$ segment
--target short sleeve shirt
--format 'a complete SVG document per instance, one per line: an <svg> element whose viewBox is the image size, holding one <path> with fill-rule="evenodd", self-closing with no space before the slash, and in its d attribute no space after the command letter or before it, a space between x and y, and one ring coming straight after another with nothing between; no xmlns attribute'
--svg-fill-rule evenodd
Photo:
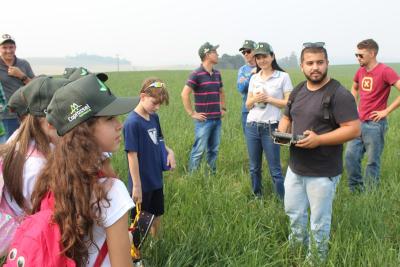
<svg viewBox="0 0 400 267"><path fill-rule="evenodd" d="M251 77L248 91L254 94L257 92L263 92L274 98L280 99L284 99L284 94L291 92L293 88L289 75L285 72L275 70L271 77L265 80L261 78L260 72L256 74ZM271 104L266 104L266 106L261 106L255 105L249 112L247 118L247 122L256 122L275 123L279 121L281 117L281 109Z"/></svg>
<svg viewBox="0 0 400 267"><path fill-rule="evenodd" d="M93 266L99 253L99 249L101 248L104 243L106 239L106 228L110 227L115 223L130 210L134 207L134 203L127 190L125 184L121 180L114 178L103 178L98 181L105 184L110 182L111 186L107 193L107 198L110 202L108 206L106 202L102 203L102 225L95 224L92 231L94 244L89 247L89 261L86 266ZM101 266L104 267L111 267L111 266L108 252ZM127 229L127 236L128 234L128 227Z"/></svg>
<svg viewBox="0 0 400 267"><path fill-rule="evenodd" d="M361 121L365 121L370 120L369 117L372 111L378 111L383 110L387 107L387 103L390 92L391 86L397 82L400 78L398 74L390 67L384 64L380 63L368 72L365 67L360 67L353 79L355 83L358 83L358 90L360 97L359 107L358 107Z"/></svg>
<svg viewBox="0 0 400 267"><path fill-rule="evenodd" d="M158 114L150 114L150 120L147 120L134 111L132 111L129 115L124 124L123 132L125 141L125 152L136 152L137 154L139 166L139 173L143 192L147 192L162 188L163 187L162 172L161 149L159 143L160 138L162 137L162 133L159 121ZM128 190L132 191L132 178L129 171L128 173L129 183Z"/></svg>
<svg viewBox="0 0 400 267"><path fill-rule="evenodd" d="M206 114L207 119L216 119L221 118L221 108L220 97L221 89L223 86L221 75L219 71L214 69L213 68L212 73L207 72L202 65L192 72L187 80L186 85L193 89L194 99L195 108L196 112Z"/></svg>
<svg viewBox="0 0 400 267"><path fill-rule="evenodd" d="M331 177L336 176L342 173L343 169L342 155L343 145L332 145L330 146L321 146L311 149L300 148L293 146L290 147L290 156L289 165L293 172L299 175L315 177ZM318 90L312 91L307 88L306 82L297 94L291 108L290 115L292 119L294 135L302 134L305 130L311 130L318 134L323 134L331 131L335 129L331 122L323 118L323 97L326 90L331 90L333 81L331 79L327 84ZM333 115L336 124L338 125L342 123L359 119L355 100L351 93L341 85L332 97L330 109ZM285 115L289 117L289 111L287 106L285 110Z"/></svg>

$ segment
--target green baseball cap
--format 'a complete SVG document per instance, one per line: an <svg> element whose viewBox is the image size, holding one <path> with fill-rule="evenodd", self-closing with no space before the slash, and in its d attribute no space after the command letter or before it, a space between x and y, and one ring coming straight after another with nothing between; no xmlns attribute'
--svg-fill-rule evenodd
<svg viewBox="0 0 400 267"><path fill-rule="evenodd" d="M268 43L264 42L259 42L254 50L254 55L264 54L265 55L269 55L273 50L271 46Z"/></svg>
<svg viewBox="0 0 400 267"><path fill-rule="evenodd" d="M7 107L9 111L17 114L20 118L25 115L28 114L27 104L25 99L24 98L20 89L22 88L20 88L14 92L9 99L7 105Z"/></svg>
<svg viewBox="0 0 400 267"><path fill-rule="evenodd" d="M251 40L245 40L242 46L239 50L240 51L248 49L253 50L255 49L257 44L255 44L257 43Z"/></svg>
<svg viewBox="0 0 400 267"><path fill-rule="evenodd" d="M199 48L198 53L201 59L202 58L207 54L205 53L208 53L212 51L216 51L219 47L219 45L215 45L215 46L212 45L208 42L205 43Z"/></svg>
<svg viewBox="0 0 400 267"><path fill-rule="evenodd" d="M78 125L95 116L114 116L124 114L129 112L135 108L140 99L139 97L133 98L128 98L116 97L104 83L94 74L88 74L88 75L69 83L58 90L54 95L47 109L47 113L46 117L49 123L57 129L57 133L61 136L65 135L69 131Z"/></svg>
<svg viewBox="0 0 400 267"><path fill-rule="evenodd" d="M10 111L15 112L20 117L29 113L34 116L45 117L47 111L47 107L51 100L56 90L69 83L70 80L62 78L54 78L50 76L41 75L36 77L26 85L18 89L10 98L8 105Z"/></svg>
<svg viewBox="0 0 400 267"><path fill-rule="evenodd" d="M63 77L72 81L74 81L78 79L91 73L90 71L83 67L75 67L71 68L65 68L63 75ZM104 73L96 73L97 77L102 81L104 82L108 80L108 76Z"/></svg>

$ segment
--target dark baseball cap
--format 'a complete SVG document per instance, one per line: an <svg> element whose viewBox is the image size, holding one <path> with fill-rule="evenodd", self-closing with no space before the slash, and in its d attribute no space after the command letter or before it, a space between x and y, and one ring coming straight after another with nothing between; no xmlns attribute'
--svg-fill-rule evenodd
<svg viewBox="0 0 400 267"><path fill-rule="evenodd" d="M63 75L63 77L72 81L74 81L78 79L91 73L90 71L83 67L75 67L71 68L65 68ZM108 76L104 73L96 73L97 77L102 81L104 82L108 80Z"/></svg>
<svg viewBox="0 0 400 267"><path fill-rule="evenodd" d="M20 117L29 113L34 116L38 116L41 117L46 116L47 107L51 100L56 90L69 83L70 82L68 79L60 78L54 78L50 76L41 75L36 77L26 85L18 89L10 98L8 105L10 111L15 112Z"/></svg>
<svg viewBox="0 0 400 267"><path fill-rule="evenodd" d="M201 59L202 58L207 54L205 53L208 53L212 51L216 51L219 47L219 45L214 45L216 46L209 44L211 43L207 42L205 43L199 48L198 53Z"/></svg>
<svg viewBox="0 0 400 267"><path fill-rule="evenodd" d="M129 112L135 108L140 99L139 97L131 98L116 97L104 83L94 74L88 74L88 75L69 83L63 87L56 91L47 109L47 113L46 117L50 124L56 128L59 135L62 136L78 125L95 116L114 116L124 114Z"/></svg>
<svg viewBox="0 0 400 267"><path fill-rule="evenodd" d="M271 46L268 43L264 42L259 42L254 50L254 55L264 54L265 55L269 55L273 50Z"/></svg>
<svg viewBox="0 0 400 267"><path fill-rule="evenodd" d="M9 42L15 44L15 42L14 38L10 35L6 33L4 34L2 34L0 38L0 45L2 45L4 43Z"/></svg>
<svg viewBox="0 0 400 267"><path fill-rule="evenodd" d="M253 50L256 48L256 42L255 42L251 40L245 40L242 46L239 50L240 51L248 49Z"/></svg>
<svg viewBox="0 0 400 267"><path fill-rule="evenodd" d="M21 88L20 88L14 92L9 99L7 104L7 108L8 108L10 112L16 113L20 118L28 113L27 103L22 94Z"/></svg>

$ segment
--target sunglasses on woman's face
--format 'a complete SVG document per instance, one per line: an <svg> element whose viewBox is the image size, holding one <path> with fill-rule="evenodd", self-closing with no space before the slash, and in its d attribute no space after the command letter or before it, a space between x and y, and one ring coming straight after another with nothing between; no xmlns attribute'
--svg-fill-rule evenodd
<svg viewBox="0 0 400 267"><path fill-rule="evenodd" d="M247 50L242 50L242 54L244 55L249 54L253 51L249 49L245 49Z"/></svg>

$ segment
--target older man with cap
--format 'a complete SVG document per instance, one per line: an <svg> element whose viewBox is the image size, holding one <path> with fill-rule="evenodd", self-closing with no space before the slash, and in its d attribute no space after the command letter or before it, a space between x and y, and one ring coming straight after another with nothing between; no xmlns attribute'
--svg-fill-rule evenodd
<svg viewBox="0 0 400 267"><path fill-rule="evenodd" d="M245 103L246 103L249 84L251 76L256 73L257 70L255 60L254 54L254 50L256 46L255 42L251 40L245 40L242 46L239 50L242 53L245 60L246 64L241 67L238 72L237 87L238 91L242 96L242 124L243 132L245 132L247 116L249 111L247 109Z"/></svg>
<svg viewBox="0 0 400 267"><path fill-rule="evenodd" d="M23 59L17 58L15 54L16 48L16 44L14 39L8 34L2 34L0 37L0 81L2 85L4 92L5 98L7 101L14 92L20 87L30 82L30 80L35 76L30 65L27 61ZM6 133L6 138L9 138L12 134L19 126L19 122L15 113L12 113L6 110L5 110L0 113L0 116L3 121L5 127Z"/></svg>
<svg viewBox="0 0 400 267"><path fill-rule="evenodd" d="M199 167L203 153L207 150L207 162L213 174L216 170L216 161L220 142L221 122L221 118L226 111L223 85L220 72L212 67L218 63L218 55L217 51L218 45L214 46L207 42L200 47L198 53L202 62L199 68L198 68L191 73L181 93L183 103L186 113L194 120L195 126L195 141L190 154L189 165L189 171L192 172ZM194 94L195 109L193 111L190 95Z"/></svg>

